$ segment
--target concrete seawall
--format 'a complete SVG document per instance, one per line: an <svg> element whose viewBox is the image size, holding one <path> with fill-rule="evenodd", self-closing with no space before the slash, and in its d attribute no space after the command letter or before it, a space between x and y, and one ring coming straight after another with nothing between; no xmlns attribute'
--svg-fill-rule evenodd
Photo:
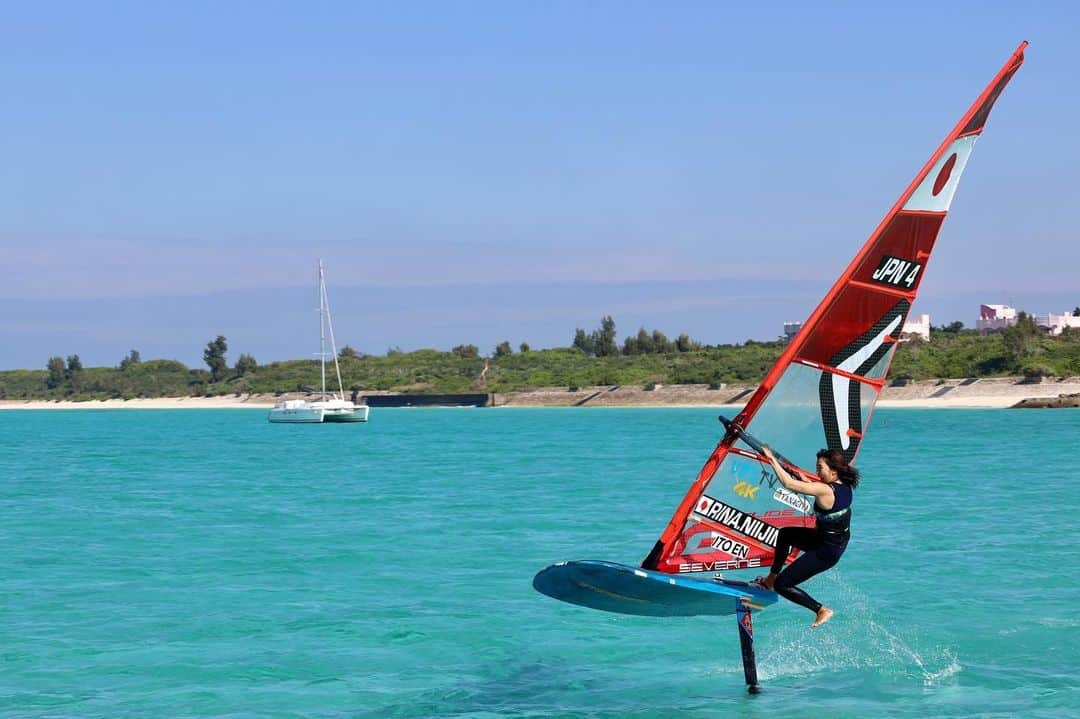
<svg viewBox="0 0 1080 719"><path fill-rule="evenodd" d="M658 385L649 391L641 386L602 386L573 388L541 388L494 394L493 406L587 406L592 407L615 406L720 406L743 405L752 395L756 384L731 384L712 389L707 385ZM881 396L879 406L960 407L1009 407L1027 399L1053 399L1063 394L1080 393L1080 377L1069 377L1032 383L1022 378L1007 378L925 380L886 385Z"/></svg>

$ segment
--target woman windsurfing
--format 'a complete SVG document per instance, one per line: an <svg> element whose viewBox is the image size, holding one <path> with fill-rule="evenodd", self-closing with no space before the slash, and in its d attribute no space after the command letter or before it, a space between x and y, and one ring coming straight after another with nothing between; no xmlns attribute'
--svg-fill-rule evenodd
<svg viewBox="0 0 1080 719"><path fill-rule="evenodd" d="M814 599L797 585L835 565L845 550L850 537L850 522L853 491L858 486L859 472L849 464L840 451L823 449L817 453L817 473L822 482L812 482L794 478L779 462L769 447L762 447L763 452L783 486L790 490L816 498L813 507L816 518L816 527L784 527L779 530L774 558L769 575L755 580L757 584L815 612L816 618L811 627L822 626L835 612ZM793 547L804 552L786 569L781 570Z"/></svg>

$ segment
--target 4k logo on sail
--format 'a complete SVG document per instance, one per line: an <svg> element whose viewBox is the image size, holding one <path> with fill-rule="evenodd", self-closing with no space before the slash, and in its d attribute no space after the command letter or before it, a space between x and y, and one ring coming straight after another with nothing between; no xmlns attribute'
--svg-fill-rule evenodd
<svg viewBox="0 0 1080 719"><path fill-rule="evenodd" d="M751 484L745 481L740 481L733 486L733 491L740 496L752 500L756 499L756 494L760 487L760 486Z"/></svg>
<svg viewBox="0 0 1080 719"><path fill-rule="evenodd" d="M922 268L921 264L908 260L886 255L882 259L877 268L870 278L880 283L896 286L902 286L907 289L912 289Z"/></svg>

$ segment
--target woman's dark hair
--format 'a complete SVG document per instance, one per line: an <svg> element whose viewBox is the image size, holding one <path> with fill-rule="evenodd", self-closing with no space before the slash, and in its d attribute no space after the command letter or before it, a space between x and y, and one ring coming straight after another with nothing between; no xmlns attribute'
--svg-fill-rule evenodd
<svg viewBox="0 0 1080 719"><path fill-rule="evenodd" d="M817 458L825 461L826 465L836 472L841 482L854 489L858 486L859 480L859 474L858 470L851 466L844 457L842 452L838 450L821 449L817 454Z"/></svg>

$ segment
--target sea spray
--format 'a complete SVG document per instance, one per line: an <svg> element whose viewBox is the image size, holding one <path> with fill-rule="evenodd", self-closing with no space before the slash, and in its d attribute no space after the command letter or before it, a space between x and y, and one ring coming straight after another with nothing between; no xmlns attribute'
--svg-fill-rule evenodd
<svg viewBox="0 0 1080 719"><path fill-rule="evenodd" d="M960 671L959 661L947 647L916 650L918 631L910 628L906 633L915 637L904 638L893 620L874 611L872 596L848 581L841 570L834 569L812 580L807 590L836 611L834 618L821 628L809 628L812 616L808 611L783 599L771 612L783 611L787 615L773 626L764 616L759 621L759 676L766 680L846 669L875 668L887 674L920 679L927 685L947 679Z"/></svg>

